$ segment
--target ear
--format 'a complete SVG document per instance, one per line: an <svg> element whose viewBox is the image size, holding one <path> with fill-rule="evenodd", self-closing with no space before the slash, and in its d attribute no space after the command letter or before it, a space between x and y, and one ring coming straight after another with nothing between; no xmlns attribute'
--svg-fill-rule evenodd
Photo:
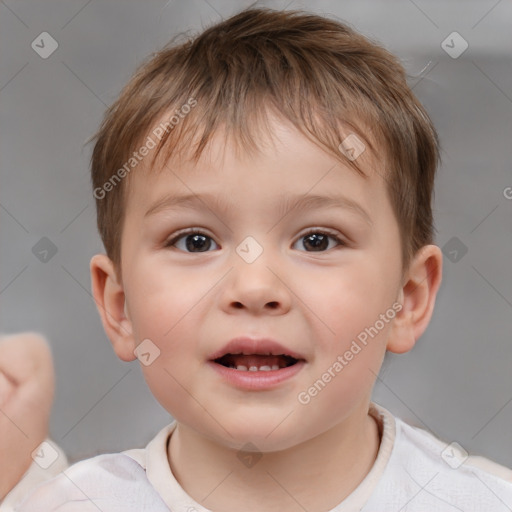
<svg viewBox="0 0 512 512"><path fill-rule="evenodd" d="M396 353L405 353L413 348L417 339L423 334L431 318L442 277L442 253L438 246L432 245L426 245L418 251L410 265L405 277L398 301L402 304L402 308L394 319L387 346L387 350Z"/></svg>
<svg viewBox="0 0 512 512"><path fill-rule="evenodd" d="M124 361L131 361L137 358L134 354L135 344L131 322L127 315L124 289L118 278L112 261L104 254L97 254L91 259L90 266L92 291L104 329L118 357Z"/></svg>

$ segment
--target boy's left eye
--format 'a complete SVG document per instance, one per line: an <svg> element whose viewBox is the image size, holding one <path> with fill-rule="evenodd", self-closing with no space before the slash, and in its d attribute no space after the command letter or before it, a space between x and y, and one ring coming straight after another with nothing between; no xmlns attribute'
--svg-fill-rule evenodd
<svg viewBox="0 0 512 512"><path fill-rule="evenodd" d="M207 252L211 249L213 244L218 250L218 246L210 236L198 231L189 231L179 234L167 242L165 246L169 247L173 246L185 252L197 253L200 252ZM336 234L318 230L312 230L303 235L294 243L293 247L302 242L302 246L309 252L324 252L336 246L345 244ZM331 240L335 242L334 245L330 245Z"/></svg>
<svg viewBox="0 0 512 512"><path fill-rule="evenodd" d="M306 252L324 252L331 248L330 244L330 240L335 242L334 246L345 245L345 244L336 234L327 232L320 230L312 230L307 233L301 236L293 246L301 242L303 247L310 247L311 251Z"/></svg>

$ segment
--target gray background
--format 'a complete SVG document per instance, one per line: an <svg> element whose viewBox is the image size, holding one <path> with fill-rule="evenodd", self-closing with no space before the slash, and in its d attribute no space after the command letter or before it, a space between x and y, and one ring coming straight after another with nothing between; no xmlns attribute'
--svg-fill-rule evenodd
<svg viewBox="0 0 512 512"><path fill-rule="evenodd" d="M96 232L94 206L89 181L88 161L91 148L83 143L97 129L106 105L110 105L141 59L167 42L176 32L199 29L248 6L251 2L214 0L170 1L102 1L98 0L38 1L6 0L0 2L1 227L0 324L2 331L38 330L51 340L57 371L57 391L50 432L73 460L99 453L142 446L170 419L146 388L137 361L128 364L117 360L104 333L90 293L89 259L103 248ZM441 135L444 162L437 180L435 207L438 245L445 248L444 278L431 325L411 354L389 357L381 373L374 399L408 421L432 430L449 442L455 440L472 453L481 454L512 467L512 319L512 200L505 197L512 186L512 2L504 0L458 1L291 1L257 3L274 8L302 8L343 18L366 35L377 40L399 56L411 77L410 84L430 113ZM470 46L458 59L451 58L440 45L451 32L458 31ZM60 46L45 60L31 48L31 42L46 30ZM58 251L44 263L33 254L33 247L46 236Z"/></svg>

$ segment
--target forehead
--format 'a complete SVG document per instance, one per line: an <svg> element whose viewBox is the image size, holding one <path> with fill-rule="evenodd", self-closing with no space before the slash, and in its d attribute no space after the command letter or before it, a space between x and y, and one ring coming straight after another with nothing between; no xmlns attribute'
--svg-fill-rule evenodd
<svg viewBox="0 0 512 512"><path fill-rule="evenodd" d="M211 196L226 196L227 201L219 199L216 203L227 206L230 196L242 188L253 190L250 200L265 204L276 198L284 209L291 204L286 196L314 196L318 197L342 188L355 192L363 202L368 202L371 196L385 189L383 157L377 154L354 133L347 130L340 135L340 154L337 158L312 141L286 120L270 114L268 127L258 130L253 144L243 147L233 135L222 129L214 133L197 161L183 151L167 160L159 156L150 167L146 161L137 172L131 175L128 190L127 210L139 207L154 208L174 194L181 197L207 193ZM363 171L364 175L348 165L346 156L358 158L355 164ZM261 188L262 179L266 186ZM314 199L308 203L314 205Z"/></svg>

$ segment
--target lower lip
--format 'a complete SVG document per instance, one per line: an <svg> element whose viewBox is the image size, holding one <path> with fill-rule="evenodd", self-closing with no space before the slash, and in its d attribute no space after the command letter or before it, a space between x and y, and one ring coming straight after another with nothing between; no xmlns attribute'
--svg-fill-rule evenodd
<svg viewBox="0 0 512 512"><path fill-rule="evenodd" d="M231 384L237 387L249 390L263 390L275 387L282 382L295 376L305 365L305 361L299 361L291 366L277 370L262 371L242 371L226 367L213 361L209 361L208 364Z"/></svg>

